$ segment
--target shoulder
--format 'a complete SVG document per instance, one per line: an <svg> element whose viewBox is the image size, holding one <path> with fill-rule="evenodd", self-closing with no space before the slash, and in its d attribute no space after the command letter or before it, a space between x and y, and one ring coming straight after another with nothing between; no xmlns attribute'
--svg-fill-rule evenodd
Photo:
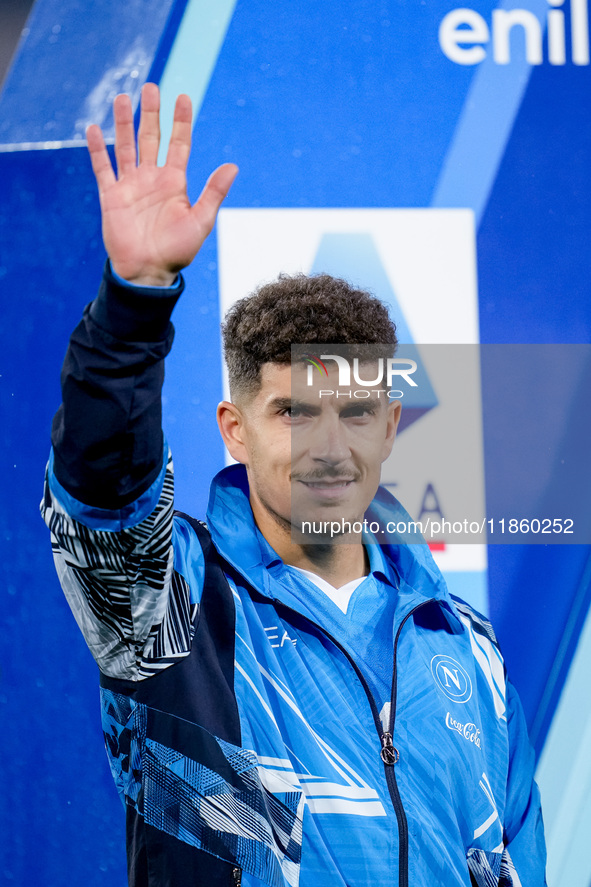
<svg viewBox="0 0 591 887"><path fill-rule="evenodd" d="M491 622L483 615L462 599L450 594L450 597L459 617L463 623L468 625L476 633L486 638L498 648L499 645L497 637Z"/></svg>
<svg viewBox="0 0 591 887"><path fill-rule="evenodd" d="M475 668L481 672L489 688L496 717L506 722L507 702L507 676L505 664L493 627L488 619L461 599L451 596L458 616L468 631L471 651Z"/></svg>

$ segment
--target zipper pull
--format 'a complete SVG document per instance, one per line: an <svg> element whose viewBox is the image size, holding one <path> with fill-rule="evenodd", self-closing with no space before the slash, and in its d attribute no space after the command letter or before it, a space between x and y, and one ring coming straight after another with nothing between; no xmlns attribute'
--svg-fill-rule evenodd
<svg viewBox="0 0 591 887"><path fill-rule="evenodd" d="M384 732L381 736L382 747L380 751L380 756L384 764L389 765L395 765L399 760L400 756L398 750L393 746L392 735L388 732Z"/></svg>

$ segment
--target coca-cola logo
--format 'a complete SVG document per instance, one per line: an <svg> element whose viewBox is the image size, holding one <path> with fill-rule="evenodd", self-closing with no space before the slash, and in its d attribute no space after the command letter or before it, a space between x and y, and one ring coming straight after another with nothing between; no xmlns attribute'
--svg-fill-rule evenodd
<svg viewBox="0 0 591 887"><path fill-rule="evenodd" d="M464 723L457 721L448 711L445 721L447 728L456 732L465 739L473 744L480 749L481 747L481 731L473 722Z"/></svg>

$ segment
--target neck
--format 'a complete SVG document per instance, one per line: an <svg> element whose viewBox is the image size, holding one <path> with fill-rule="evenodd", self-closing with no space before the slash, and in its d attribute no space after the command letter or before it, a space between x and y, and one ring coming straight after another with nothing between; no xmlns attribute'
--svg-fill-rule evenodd
<svg viewBox="0 0 591 887"><path fill-rule="evenodd" d="M337 588L368 574L370 565L360 536L354 542L331 542L315 544L300 544L291 540L291 526L278 516L271 514L251 497L251 504L256 524L266 540L286 564L313 572Z"/></svg>
<svg viewBox="0 0 591 887"><path fill-rule="evenodd" d="M351 581L367 575L369 571L368 559L363 544L359 542L353 544L343 543L304 545L293 544L294 551L283 557L284 562L289 564L315 573L335 587L339 588Z"/></svg>

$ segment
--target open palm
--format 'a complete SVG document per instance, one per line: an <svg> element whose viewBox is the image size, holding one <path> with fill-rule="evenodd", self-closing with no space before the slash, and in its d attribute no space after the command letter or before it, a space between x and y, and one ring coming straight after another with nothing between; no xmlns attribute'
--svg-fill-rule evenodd
<svg viewBox="0 0 591 887"><path fill-rule="evenodd" d="M142 88L140 124L136 148L131 102L127 96L121 94L114 100L116 175L111 164L100 128L95 125L88 127L87 140L92 164L98 186L102 213L103 240L114 270L132 283L154 286L171 284L178 271L190 263L213 227L218 210L237 173L237 166L226 163L213 172L197 202L192 206L187 196L186 171L191 142L191 102L187 95L179 95L176 102L172 132L165 166L157 167L160 139L158 86L150 83Z"/></svg>

